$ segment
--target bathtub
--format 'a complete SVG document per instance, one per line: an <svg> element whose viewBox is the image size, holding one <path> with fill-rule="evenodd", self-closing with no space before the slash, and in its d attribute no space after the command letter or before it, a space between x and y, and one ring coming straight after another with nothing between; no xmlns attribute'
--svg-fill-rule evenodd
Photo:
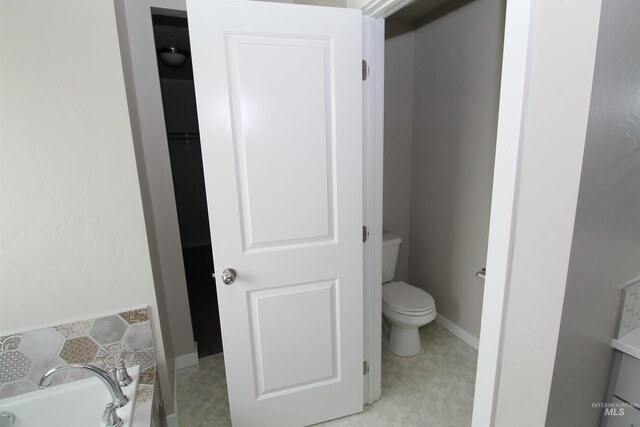
<svg viewBox="0 0 640 427"><path fill-rule="evenodd" d="M102 423L102 417L107 403L111 402L111 395L103 383L97 378L92 377L85 379L47 388L0 400L0 412L7 411L15 415L14 427L100 427ZM116 411L122 419L125 427L131 427L135 404L135 394L138 382L140 367L136 366L127 369L134 382L122 389L129 399L129 403Z"/></svg>

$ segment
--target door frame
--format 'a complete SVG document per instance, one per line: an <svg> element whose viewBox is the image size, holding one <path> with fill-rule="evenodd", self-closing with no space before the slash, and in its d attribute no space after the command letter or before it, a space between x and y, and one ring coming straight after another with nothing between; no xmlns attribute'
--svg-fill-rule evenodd
<svg viewBox="0 0 640 427"><path fill-rule="evenodd" d="M123 71L123 81L126 91L133 136L137 170L142 197L147 237L151 255L158 312L163 335L169 343L175 335L187 336L193 343L193 333L189 308L176 205L170 166L167 138L151 17L152 9L171 10L186 17L186 4L184 0L114 0L114 5ZM174 354L175 349L171 345L163 356L166 362L158 365L158 376L162 392L162 399L166 412L167 427L178 427L177 404L177 370L198 363L197 350L194 342L193 352L184 355ZM173 334L171 328L178 328Z"/></svg>
<svg viewBox="0 0 640 427"><path fill-rule="evenodd" d="M520 0L516 2L507 2L504 37L498 121L487 258L487 274L485 280L472 423L472 427L489 427L493 425L498 388L504 321L512 260L512 248L515 235L516 216L515 216L519 182L522 119L525 111L525 94L528 83L527 67L530 53L529 42L534 0ZM383 128L369 121L377 119L382 124L383 116L367 114L368 109L379 113L384 111L384 77L381 81L373 80L370 87L365 89L369 96L365 105L364 127L373 133L365 132L365 146L371 153L371 157L365 157L365 171L373 170L373 178L365 176L365 200L367 191L373 192L375 197L382 199L383 151ZM412 0L372 0L363 7L363 15L382 20L409 4ZM380 67L382 76L384 68L384 27L382 33L382 44L373 33L367 36L374 50L373 57L382 61L375 63ZM380 332L379 319L365 327L365 342L373 342ZM372 312L365 316L365 321L381 314L375 303L364 307ZM379 360L380 347L371 346L366 360ZM375 382L370 379L368 386L369 403L376 399ZM380 378L379 364L371 364L369 376ZM377 212L365 213L365 218L382 218L381 206L376 206ZM374 255L365 251L365 257L370 256L369 264L365 258L365 266L371 266ZM376 247L375 254L381 251L381 241L372 241ZM369 287L377 290L381 286L368 286L365 281L365 293ZM381 236L382 230L381 226L374 231ZM366 42L364 52L369 53ZM372 206L365 204L365 211ZM364 277L372 277L375 271Z"/></svg>
<svg viewBox="0 0 640 427"><path fill-rule="evenodd" d="M496 154L487 262L488 274L485 281L481 329L472 426L477 427L491 426L494 415L501 355L503 324L511 263L515 221L515 206L518 188L521 124L524 111L525 91L528 79L526 71L529 55L529 31L534 0L521 0L517 2L507 2ZM382 223L383 133L384 91L384 19L411 2L411 0L372 0L363 6L363 53L369 64L370 74L363 87L364 165L364 207L363 220L369 229L369 238L364 247L364 359L369 365L369 374L364 376L364 391L365 403L372 403L380 397L381 389L381 286L367 286L368 283L381 284ZM186 14L185 0L147 0L150 14L154 11L171 11L181 16ZM140 122L148 124L163 123L162 110L156 110L139 117ZM168 387L164 402L175 410L176 396L174 387ZM168 413L168 425L177 425L177 415ZM168 376L175 376L175 366L168 365ZM138 111L143 111L141 100L136 99ZM139 31L154 31L142 25Z"/></svg>
<svg viewBox="0 0 640 427"><path fill-rule="evenodd" d="M406 6L407 6L416 1L414 0L371 0L362 7L362 11L363 15L373 18L385 19Z"/></svg>
<svg viewBox="0 0 640 427"><path fill-rule="evenodd" d="M368 230L368 237L363 249L364 341L364 359L368 364L369 372L364 377L364 404L370 404L381 398L381 355L382 271L381 267L382 263L383 176L384 96L384 19L363 15L363 59L367 61L368 69L367 77L363 84L363 222Z"/></svg>

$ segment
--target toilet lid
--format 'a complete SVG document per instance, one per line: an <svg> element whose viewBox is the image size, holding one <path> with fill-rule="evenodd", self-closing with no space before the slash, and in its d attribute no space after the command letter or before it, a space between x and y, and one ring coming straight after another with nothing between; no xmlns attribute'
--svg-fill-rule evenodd
<svg viewBox="0 0 640 427"><path fill-rule="evenodd" d="M435 310L435 300L425 291L401 281L397 282L393 282L383 285L382 290L382 295L383 303L392 309L410 313L427 313Z"/></svg>

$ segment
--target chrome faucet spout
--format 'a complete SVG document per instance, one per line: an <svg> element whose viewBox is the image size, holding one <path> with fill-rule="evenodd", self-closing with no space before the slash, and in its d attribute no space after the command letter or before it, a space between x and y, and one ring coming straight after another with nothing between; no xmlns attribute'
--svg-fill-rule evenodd
<svg viewBox="0 0 640 427"><path fill-rule="evenodd" d="M96 366L79 364L70 364L68 365L64 365L53 368L43 375L39 383L39 388L45 388L51 385L51 376L59 372L69 370L84 370L99 378L108 389L113 399L113 404L116 408L120 408L126 405L129 400L123 392L119 384L104 370Z"/></svg>

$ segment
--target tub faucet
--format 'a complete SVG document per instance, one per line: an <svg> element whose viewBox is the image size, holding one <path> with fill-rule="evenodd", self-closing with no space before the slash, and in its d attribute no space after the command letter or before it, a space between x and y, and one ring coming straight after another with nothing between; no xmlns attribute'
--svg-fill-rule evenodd
<svg viewBox="0 0 640 427"><path fill-rule="evenodd" d="M68 370L84 370L99 378L107 388L111 394L113 401L114 408L120 408L126 405L129 400L123 392L119 384L111 377L109 373L102 369L92 365L70 364L68 365L64 365L53 368L43 375L39 383L39 388L44 388L51 385L51 381L50 377L57 372Z"/></svg>

